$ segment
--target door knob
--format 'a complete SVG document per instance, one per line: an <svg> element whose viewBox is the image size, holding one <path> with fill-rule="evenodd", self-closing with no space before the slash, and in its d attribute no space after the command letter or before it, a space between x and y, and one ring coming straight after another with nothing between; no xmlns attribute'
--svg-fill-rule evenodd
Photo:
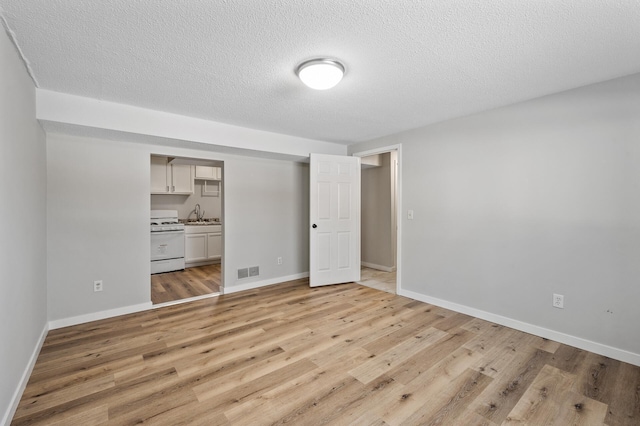
<svg viewBox="0 0 640 426"><path fill-rule="evenodd" d="M317 226L318 225L314 224L313 223L312 228L316 229L314 228L317 228Z"/></svg>

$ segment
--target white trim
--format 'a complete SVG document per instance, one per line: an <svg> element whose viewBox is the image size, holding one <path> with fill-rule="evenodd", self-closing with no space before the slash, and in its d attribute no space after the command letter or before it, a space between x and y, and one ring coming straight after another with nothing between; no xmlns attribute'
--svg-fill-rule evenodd
<svg viewBox="0 0 640 426"><path fill-rule="evenodd" d="M402 290L397 294L420 301L438 306L485 320L512 328L518 330L565 344L635 365L640 367L640 354L638 354L585 339L517 320L441 299L428 296L408 290Z"/></svg>
<svg viewBox="0 0 640 426"><path fill-rule="evenodd" d="M72 317L49 321L49 329L51 330L98 320L124 315L152 309L152 304L150 301L145 303L107 310L83 315Z"/></svg>
<svg viewBox="0 0 640 426"><path fill-rule="evenodd" d="M181 304L191 302L219 296L222 293L218 292L213 293L182 299L161 303L152 305L152 309L161 308Z"/></svg>
<svg viewBox="0 0 640 426"><path fill-rule="evenodd" d="M386 272L392 272L396 269L393 267L385 266L361 261L361 266L383 271Z"/></svg>
<svg viewBox="0 0 640 426"><path fill-rule="evenodd" d="M46 337L49 330L48 324L45 323L43 330L35 347L18 385L13 395L8 409L0 422L1 425L8 425L13 417L15 413L32 372Z"/></svg>
<svg viewBox="0 0 640 426"><path fill-rule="evenodd" d="M400 294L402 290L401 284L402 282L402 269L401 265L402 261L402 225L403 221L402 194L402 169L403 165L402 156L402 144L397 144L380 147L374 149L352 153L353 156L361 157L395 151L397 152L397 163L398 167L397 172L396 190L397 202L396 215L397 219L397 229L396 236L397 240L396 261L396 294Z"/></svg>
<svg viewBox="0 0 640 426"><path fill-rule="evenodd" d="M230 294L242 291L254 289L267 286L281 283L298 279L305 278L309 277L309 272L305 272L297 274L265 280L253 282L245 284L230 286L224 288L224 294Z"/></svg>

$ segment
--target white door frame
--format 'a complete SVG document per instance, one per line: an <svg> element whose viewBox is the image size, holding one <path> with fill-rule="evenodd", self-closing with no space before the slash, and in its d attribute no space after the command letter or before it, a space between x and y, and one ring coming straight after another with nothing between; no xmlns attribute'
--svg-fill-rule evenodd
<svg viewBox="0 0 640 426"><path fill-rule="evenodd" d="M402 183L402 144L397 144L395 145L389 145L365 151L361 151L352 153L351 156L363 157L395 151L397 152L397 175L396 188L397 198L396 213L397 229L396 236L397 240L396 261L396 294L400 294L401 290L402 262L401 250L402 246L401 242L402 238ZM362 210L360 214L364 213Z"/></svg>

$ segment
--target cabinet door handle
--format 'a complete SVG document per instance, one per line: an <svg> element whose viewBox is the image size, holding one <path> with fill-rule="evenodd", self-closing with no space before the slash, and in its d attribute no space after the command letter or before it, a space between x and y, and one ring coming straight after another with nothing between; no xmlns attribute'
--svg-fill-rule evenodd
<svg viewBox="0 0 640 426"><path fill-rule="evenodd" d="M172 192L175 192L175 186L172 186Z"/></svg>
<svg viewBox="0 0 640 426"><path fill-rule="evenodd" d="M166 186L166 192L169 192L169 186Z"/></svg>

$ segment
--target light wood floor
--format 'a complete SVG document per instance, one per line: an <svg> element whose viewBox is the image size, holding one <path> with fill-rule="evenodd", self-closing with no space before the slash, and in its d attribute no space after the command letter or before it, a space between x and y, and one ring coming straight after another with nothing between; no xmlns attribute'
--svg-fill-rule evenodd
<svg viewBox="0 0 640 426"><path fill-rule="evenodd" d="M190 268L180 271L151 275L151 299L153 304L157 304L220 292L221 268L220 264L210 265Z"/></svg>
<svg viewBox="0 0 640 426"><path fill-rule="evenodd" d="M441 308L354 284L309 288L305 279L262 288L85 324L49 332L12 424L17 425L85 425L110 424L204 425L329 424L388 425L406 424L479 425L521 424L542 425L640 425L640 368Z"/></svg>
<svg viewBox="0 0 640 426"><path fill-rule="evenodd" d="M396 294L396 272L387 272L366 267L361 267L361 279L357 282L362 285L384 291L389 293Z"/></svg>

